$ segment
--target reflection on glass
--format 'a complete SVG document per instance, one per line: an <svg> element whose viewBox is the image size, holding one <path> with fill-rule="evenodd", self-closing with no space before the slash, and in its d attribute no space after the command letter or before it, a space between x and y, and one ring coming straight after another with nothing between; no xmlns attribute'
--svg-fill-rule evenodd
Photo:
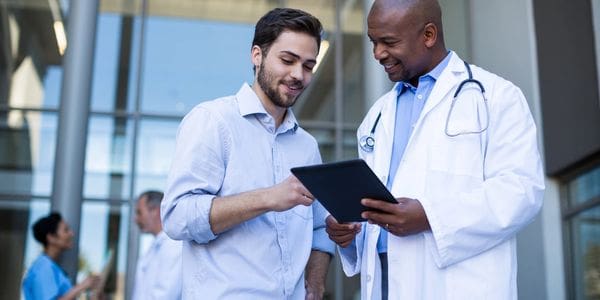
<svg viewBox="0 0 600 300"><path fill-rule="evenodd" d="M358 158L358 145L356 135L356 130L344 130L343 139L343 159L353 159Z"/></svg>
<svg viewBox="0 0 600 300"><path fill-rule="evenodd" d="M575 282L575 286L576 299L600 299L600 207L596 207L580 214L571 221L573 233L572 232L573 240L573 267Z"/></svg>
<svg viewBox="0 0 600 300"><path fill-rule="evenodd" d="M43 106L47 108L58 108L60 101L60 91L62 80L63 73L62 70L62 66L50 66L47 70L46 74L44 78L44 102Z"/></svg>
<svg viewBox="0 0 600 300"><path fill-rule="evenodd" d="M117 109L124 109L127 107L119 107L115 105L115 93L118 77L119 47L119 43L121 35L121 16L112 14L100 14L97 21L96 46L94 59L93 76L93 80L91 88L92 110L98 110L109 111ZM121 66L127 68L127 66Z"/></svg>
<svg viewBox="0 0 600 300"><path fill-rule="evenodd" d="M116 111L133 110L135 106L135 100L137 61L139 54L140 26L140 16L125 14L104 13L99 15L97 25L95 57L91 101L92 111Z"/></svg>
<svg viewBox="0 0 600 300"><path fill-rule="evenodd" d="M180 119L146 119L141 121L136 157L137 161L136 165L135 196L146 190L151 189L155 189L163 191L166 186L166 181L175 149L175 139Z"/></svg>
<svg viewBox="0 0 600 300"><path fill-rule="evenodd" d="M163 17L152 17L147 20L147 33L145 41L143 80L141 97L142 105L142 111L156 113L168 113L182 115L189 111L193 106L203 101L234 94L244 82L252 82L253 77L252 66L250 60L250 51L253 32L253 25L220 23L189 19L179 19Z"/></svg>
<svg viewBox="0 0 600 300"><path fill-rule="evenodd" d="M19 299L21 292L21 281L27 268L42 250L38 243L34 241L30 231L31 224L41 216L47 213L49 209L49 201L45 199L37 199L30 202L28 198L27 200L0 200L0 245L2 245L2 255L0 255L0 265L3 271L0 274L0 287L3 299Z"/></svg>
<svg viewBox="0 0 600 300"><path fill-rule="evenodd" d="M596 198L600 197L600 166L585 173L568 183L569 202L573 205L580 204L590 200Z"/></svg>
<svg viewBox="0 0 600 300"><path fill-rule="evenodd" d="M57 120L55 114L16 110L12 110L8 112L0 112L0 192L30 195L49 195L51 190L55 148Z"/></svg>
<svg viewBox="0 0 600 300"><path fill-rule="evenodd" d="M44 5L40 5L40 1L0 1L3 2L0 18L1 29L0 34L1 45L0 50L0 106L6 106L14 108L45 108L49 106L45 104L45 77L53 67L62 64L62 55L57 42L61 33L55 30L54 24L62 24L62 17L52 13L51 8L58 10L57 6L49 5L47 1ZM27 30L21 29L24 23ZM50 101L55 105L55 101Z"/></svg>
<svg viewBox="0 0 600 300"><path fill-rule="evenodd" d="M79 255L80 263L78 278L84 278L90 273L99 273L106 269L106 264L111 263L110 272L104 290L105 294L110 297L122 298L124 294L124 288L126 257L126 251L127 237L129 222L129 206L125 204L111 204L104 202L84 202L82 210L80 237L79 245L80 249ZM109 251L112 252L113 259L109 261Z"/></svg>
<svg viewBox="0 0 600 300"><path fill-rule="evenodd" d="M131 122L124 118L100 116L93 116L90 121L87 146L84 187L84 197L88 198L102 198L125 199L129 197L131 174L132 129Z"/></svg>
<svg viewBox="0 0 600 300"><path fill-rule="evenodd" d="M330 162L335 161L335 155L334 138L335 134L333 129L309 128L304 127L304 129L312 135L316 140L318 144L320 153L323 162Z"/></svg>

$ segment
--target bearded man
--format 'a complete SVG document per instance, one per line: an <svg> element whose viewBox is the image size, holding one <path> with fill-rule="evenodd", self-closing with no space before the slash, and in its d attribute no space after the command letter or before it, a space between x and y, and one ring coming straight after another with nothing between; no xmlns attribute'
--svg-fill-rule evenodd
<svg viewBox="0 0 600 300"><path fill-rule="evenodd" d="M254 66L254 83L250 86L244 83L236 95L198 104L183 120L178 131L175 157L169 176L167 189L161 207L161 215L165 232L173 239L183 240L183 298L189 299L321 299L324 291L326 273L334 248L325 231L326 211L303 185L289 172L292 167L321 163L321 159L315 139L300 127L290 108L311 81L321 38L322 26L318 19L303 11L287 8L278 8L269 12L257 22L251 52L251 60Z"/></svg>

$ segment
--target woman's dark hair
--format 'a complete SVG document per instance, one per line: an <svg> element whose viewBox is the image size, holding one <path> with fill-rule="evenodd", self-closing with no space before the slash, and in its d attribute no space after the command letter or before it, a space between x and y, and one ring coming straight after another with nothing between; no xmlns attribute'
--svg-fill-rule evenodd
<svg viewBox="0 0 600 300"><path fill-rule="evenodd" d="M305 33L315 38L319 49L321 40L322 26L319 20L315 17L308 13L298 9L288 8L275 8L264 15L257 23L255 27L255 31L252 46L256 45L260 47L264 56L268 52L270 47L283 31L287 30L295 32Z"/></svg>
<svg viewBox="0 0 600 300"><path fill-rule="evenodd" d="M47 234L51 233L52 234L56 234L59 224L63 217L57 212L53 212L46 216L39 219L33 224L32 229L34 237L38 242L42 243L45 248L48 242L47 239Z"/></svg>

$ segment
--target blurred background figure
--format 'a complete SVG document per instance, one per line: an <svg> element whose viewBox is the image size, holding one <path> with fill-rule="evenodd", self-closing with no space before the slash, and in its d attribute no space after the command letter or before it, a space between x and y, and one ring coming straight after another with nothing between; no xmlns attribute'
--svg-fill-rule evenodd
<svg viewBox="0 0 600 300"><path fill-rule="evenodd" d="M64 271L57 263L61 253L73 247L73 232L67 223L63 220L61 215L57 212L53 212L35 222L32 228L35 239L43 245L44 251L33 263L27 273L23 281L23 292L26 300L53 299L75 299L84 291L95 288L99 281L98 276L94 275L89 276L82 282L73 287Z"/></svg>
<svg viewBox="0 0 600 300"><path fill-rule="evenodd" d="M138 261L133 297L134 300L159 299L181 299L181 275L182 271L181 260L181 255L182 247L181 242L172 240L163 232L160 215L160 204L163 197L163 193L158 191L147 191L139 195L136 206L136 216L135 220L138 226L143 233L149 233L153 235L154 239L150 247L147 251Z"/></svg>

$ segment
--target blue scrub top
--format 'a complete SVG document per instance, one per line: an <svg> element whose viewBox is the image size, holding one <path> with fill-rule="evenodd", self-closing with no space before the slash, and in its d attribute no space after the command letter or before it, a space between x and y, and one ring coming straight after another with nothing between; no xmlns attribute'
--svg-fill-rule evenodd
<svg viewBox="0 0 600 300"><path fill-rule="evenodd" d="M57 299L69 291L72 287L72 285L65 273L55 262L46 255L42 254L33 262L24 279L22 285L24 296L26 300L42 300Z"/></svg>

